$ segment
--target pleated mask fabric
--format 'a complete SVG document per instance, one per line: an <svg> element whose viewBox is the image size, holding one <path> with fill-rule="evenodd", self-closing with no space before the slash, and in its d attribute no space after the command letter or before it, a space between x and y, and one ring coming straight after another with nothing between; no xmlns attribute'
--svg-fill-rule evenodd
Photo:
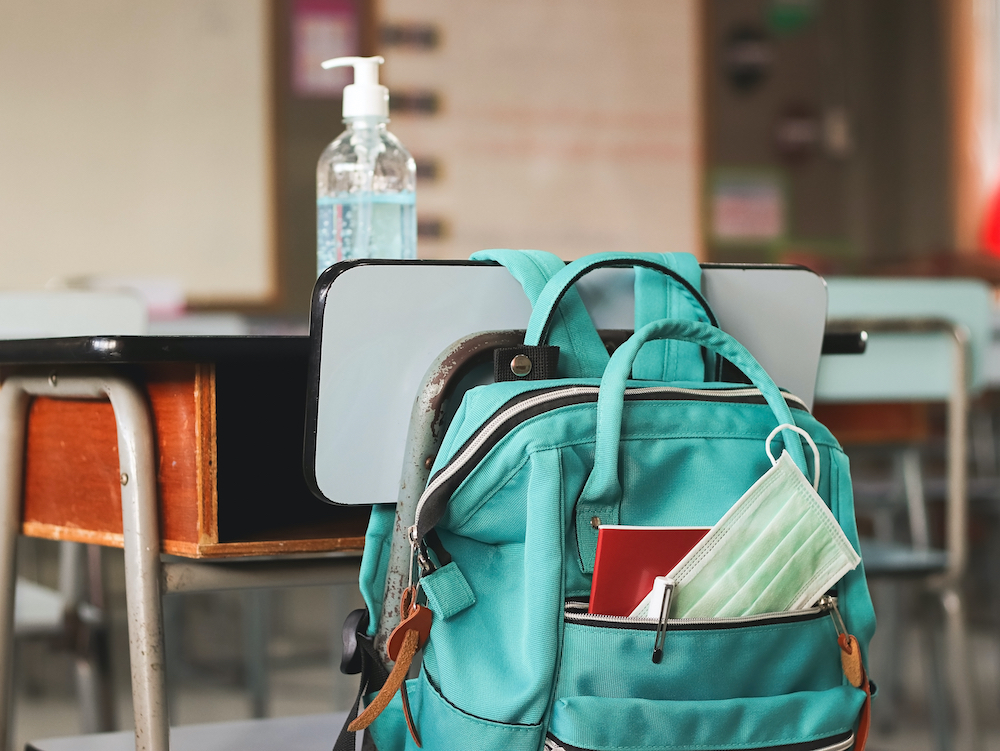
<svg viewBox="0 0 1000 751"><path fill-rule="evenodd" d="M860 558L829 509L787 453L783 452L778 460L734 505L706 536L668 575L676 587L671 617L685 618L736 617L806 608L813 604L846 573L858 565Z"/></svg>

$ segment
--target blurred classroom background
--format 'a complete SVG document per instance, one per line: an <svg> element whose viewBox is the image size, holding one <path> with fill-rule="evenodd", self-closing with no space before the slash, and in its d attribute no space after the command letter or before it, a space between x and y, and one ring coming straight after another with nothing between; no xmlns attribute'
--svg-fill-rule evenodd
<svg viewBox="0 0 1000 751"><path fill-rule="evenodd" d="M463 258L485 247L536 247L570 258L597 251L687 251L707 262L798 263L825 275L975 278L1000 285L1000 0L337 0L7 0L0 4L0 287L5 289L126 288L144 297L153 333L305 333L315 269L315 164L323 148L342 130L340 93L351 72L318 68L322 59L355 54L386 56L381 78L391 93L391 128L417 161L418 246L420 258ZM338 674L340 624L359 599L350 587L189 596L168 603L167 636L175 723L343 711L354 699L355 679ZM992 342L983 357L986 385L973 402L969 462L977 482L970 506L970 564L965 583L976 709L989 748L1000 748L1000 470L995 439L1000 345ZM934 732L918 584L874 592L902 612L894 690L877 707L872 749L932 749ZM18 740L79 732L71 653L49 639L19 642L15 729ZM102 549L119 727L131 726L121 551ZM944 407L930 406L913 416L927 474L942 472ZM59 568L54 544L24 538L19 570L54 586ZM859 479L877 482L889 459L864 454L857 463ZM265 640L266 674L247 660L248 643ZM927 482L930 520L942 514L943 495ZM261 613L254 632L242 613Z"/></svg>

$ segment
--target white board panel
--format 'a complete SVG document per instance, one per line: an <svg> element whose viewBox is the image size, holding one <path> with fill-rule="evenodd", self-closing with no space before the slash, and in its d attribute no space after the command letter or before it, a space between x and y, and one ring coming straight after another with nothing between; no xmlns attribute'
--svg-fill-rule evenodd
<svg viewBox="0 0 1000 751"><path fill-rule="evenodd" d="M54 278L94 275L179 278L191 300L261 301L274 293L270 167L268 19L266 0L41 0L0 3L0 287L36 290Z"/></svg>
<svg viewBox="0 0 1000 751"><path fill-rule="evenodd" d="M319 354L307 416L306 478L324 498L339 504L387 503L397 501L410 417L422 378L440 353L461 337L477 332L526 328L531 312L530 303L518 284L503 267L475 264L382 263L347 266L336 277L322 276L312 332L314 352ZM780 386L787 389L811 406L825 327L827 294L823 278L802 267L764 267L714 266L703 269L702 289L722 328L737 337ZM581 279L577 287L598 329L632 329L634 318L633 271L603 268Z"/></svg>

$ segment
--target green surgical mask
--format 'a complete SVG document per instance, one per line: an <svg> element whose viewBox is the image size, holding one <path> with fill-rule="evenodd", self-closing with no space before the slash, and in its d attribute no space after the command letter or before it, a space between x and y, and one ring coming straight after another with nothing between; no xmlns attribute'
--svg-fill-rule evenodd
<svg viewBox="0 0 1000 751"><path fill-rule="evenodd" d="M767 452L773 465L736 503L716 525L667 576L675 585L671 617L686 618L735 617L805 608L813 604L846 573L858 565L860 557L849 542L832 513L818 494L819 452L809 436L793 426L781 426L767 438ZM816 472L815 484L810 484L786 451L776 462L770 452L770 441L778 431L787 428L805 435L813 450Z"/></svg>

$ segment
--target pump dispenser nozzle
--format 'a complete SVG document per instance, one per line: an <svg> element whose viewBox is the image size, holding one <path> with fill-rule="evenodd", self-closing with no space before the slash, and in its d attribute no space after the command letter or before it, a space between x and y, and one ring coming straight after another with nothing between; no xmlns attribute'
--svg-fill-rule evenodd
<svg viewBox="0 0 1000 751"><path fill-rule="evenodd" d="M327 60L320 64L325 69L339 67L354 66L354 83L345 87L343 95L343 114L344 118L364 116L388 117L388 89L384 86L379 85L379 65L385 62L380 55L372 57L343 57Z"/></svg>

